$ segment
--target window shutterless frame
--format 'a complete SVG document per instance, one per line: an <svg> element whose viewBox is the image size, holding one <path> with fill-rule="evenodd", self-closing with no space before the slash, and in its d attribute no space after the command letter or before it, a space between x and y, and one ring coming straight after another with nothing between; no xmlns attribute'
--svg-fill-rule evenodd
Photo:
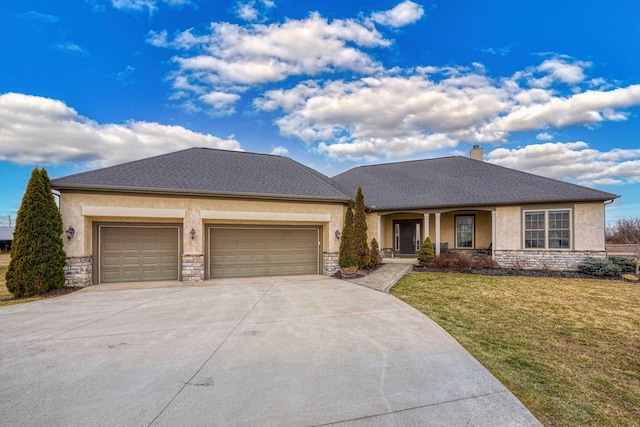
<svg viewBox="0 0 640 427"><path fill-rule="evenodd" d="M572 236L572 210L568 208L562 209L545 209L527 210L523 211L523 248L533 250L537 249L546 250L569 250L572 246L571 242Z"/></svg>

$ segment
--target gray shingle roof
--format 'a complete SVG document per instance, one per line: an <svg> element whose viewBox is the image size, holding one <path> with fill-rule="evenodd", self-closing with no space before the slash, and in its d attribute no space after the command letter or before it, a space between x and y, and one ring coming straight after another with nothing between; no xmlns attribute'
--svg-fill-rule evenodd
<svg viewBox="0 0 640 427"><path fill-rule="evenodd" d="M326 176L287 157L253 153L201 148L193 148L185 150L55 179L51 183L54 189L79 189L207 194L305 199L346 201L350 198L342 191Z"/></svg>
<svg viewBox="0 0 640 427"><path fill-rule="evenodd" d="M463 157L449 157L357 167L336 176L332 179L287 157L253 153L201 148L193 148L176 152L52 180L52 187L59 190L76 189L223 195L245 197L250 196L276 198L345 201L354 196L359 184L363 188L367 205L375 210L389 210L558 202L603 201L620 197L613 194L531 174Z"/></svg>
<svg viewBox="0 0 640 427"><path fill-rule="evenodd" d="M566 201L604 201L619 197L618 195L531 174L464 157L447 157L441 158L356 167L332 178L351 194L355 194L358 185L362 186L367 205L374 210L388 210L412 208L430 208L476 206L555 202Z"/></svg>

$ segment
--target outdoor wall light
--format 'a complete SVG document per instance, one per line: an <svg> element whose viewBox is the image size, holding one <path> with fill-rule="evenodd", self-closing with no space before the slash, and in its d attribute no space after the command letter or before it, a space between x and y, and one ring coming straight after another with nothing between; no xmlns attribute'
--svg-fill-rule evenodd
<svg viewBox="0 0 640 427"><path fill-rule="evenodd" d="M67 235L69 241L72 237L73 237L75 233L75 229L71 226L69 226L67 230L65 230L66 235Z"/></svg>
<svg viewBox="0 0 640 427"><path fill-rule="evenodd" d="M194 240L195 238L196 232L194 228L192 228L191 232L190 230L191 239Z"/></svg>
<svg viewBox="0 0 640 427"><path fill-rule="evenodd" d="M337 231L336 229L335 234L336 239L340 239L341 235L341 233L338 229Z"/></svg>

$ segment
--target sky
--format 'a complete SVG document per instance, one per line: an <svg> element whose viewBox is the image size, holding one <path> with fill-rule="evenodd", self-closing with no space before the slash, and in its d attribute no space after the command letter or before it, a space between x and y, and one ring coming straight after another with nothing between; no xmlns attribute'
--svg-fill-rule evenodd
<svg viewBox="0 0 640 427"><path fill-rule="evenodd" d="M640 216L640 25L640 3L636 0L599 1L428 0L313 1L285 0L0 0L0 225L8 225L8 216L14 220L32 168L45 167L52 178L197 146L285 155L330 176L359 165L468 154L474 144L482 145L488 162L622 195L607 207L607 221Z"/></svg>

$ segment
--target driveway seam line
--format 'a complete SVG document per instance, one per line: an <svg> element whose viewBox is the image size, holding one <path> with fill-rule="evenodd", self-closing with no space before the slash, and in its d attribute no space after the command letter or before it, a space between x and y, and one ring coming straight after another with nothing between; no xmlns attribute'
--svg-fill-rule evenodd
<svg viewBox="0 0 640 427"><path fill-rule="evenodd" d="M276 283L272 283L269 287L260 297L241 319L237 323L220 344L215 348L211 354L201 365L195 372L183 385L147 426L149 427L155 423L156 421L191 382L211 359L213 358L218 351L226 342L255 308L264 297L273 287Z"/></svg>
<svg viewBox="0 0 640 427"><path fill-rule="evenodd" d="M508 391L502 390L499 390L488 393L480 394L457 399L455 399L438 402L407 408L395 410L390 412L386 412L360 417L320 424L313 425L312 427L321 427L356 421L369 419L393 414L400 413L423 408L433 407L441 405L475 399L483 397L508 393Z"/></svg>

